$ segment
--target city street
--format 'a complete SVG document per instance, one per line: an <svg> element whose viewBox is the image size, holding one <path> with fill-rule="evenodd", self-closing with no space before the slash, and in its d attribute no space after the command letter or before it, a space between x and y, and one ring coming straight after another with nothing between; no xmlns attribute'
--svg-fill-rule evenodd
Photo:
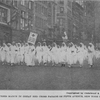
<svg viewBox="0 0 100 100"><path fill-rule="evenodd" d="M0 0L0 61L2 64L0 62L0 90L100 90L100 1L98 0L41 0ZM62 64L62 66L56 64ZM69 64L65 66L64 64ZM56 65L57 66L51 66Z"/></svg>
<svg viewBox="0 0 100 100"><path fill-rule="evenodd" d="M44 66L39 67L35 67L19 66L12 66L14 67L8 66L0 66L0 90L71 90L69 89L74 90L74 89L81 90L99 90L100 88L100 65L98 61L98 65L96 65L92 68L90 68L87 66L81 68L79 67L74 67L70 68L66 67L53 67L49 66L43 67Z"/></svg>

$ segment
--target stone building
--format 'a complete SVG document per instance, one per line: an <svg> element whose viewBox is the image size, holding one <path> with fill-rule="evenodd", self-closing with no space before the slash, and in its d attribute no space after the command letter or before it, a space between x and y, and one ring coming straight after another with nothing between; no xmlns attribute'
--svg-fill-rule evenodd
<svg viewBox="0 0 100 100"><path fill-rule="evenodd" d="M4 41L6 43L7 42L11 42L11 37L12 33L11 35L12 31L11 26L10 27L9 23L11 16L10 17L11 9L12 9L11 5L4 0L0 0L0 43L1 45Z"/></svg>
<svg viewBox="0 0 100 100"><path fill-rule="evenodd" d="M17 42L21 41L19 42L27 41L28 37L30 32L35 32L39 35L38 36L40 40L43 36L44 38L44 34L47 33L48 27L53 27L55 23L55 10L54 1L52 0L53 1L48 1L42 0L44 1L38 0L1 0L0 3L1 1L0 5L5 5L8 10L6 11L8 11L11 12L6 14L8 14L7 19L8 19L10 20L6 22L9 22L9 25L7 26L11 27L12 31L12 36L11 34L12 40L13 41ZM11 10L10 8L8 7L11 7ZM9 10L10 9L10 11Z"/></svg>

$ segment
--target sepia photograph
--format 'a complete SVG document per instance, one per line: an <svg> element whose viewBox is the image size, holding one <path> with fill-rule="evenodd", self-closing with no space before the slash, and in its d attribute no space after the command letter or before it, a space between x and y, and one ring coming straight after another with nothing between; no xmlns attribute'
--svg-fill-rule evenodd
<svg viewBox="0 0 100 100"><path fill-rule="evenodd" d="M100 0L0 0L0 90L100 90Z"/></svg>

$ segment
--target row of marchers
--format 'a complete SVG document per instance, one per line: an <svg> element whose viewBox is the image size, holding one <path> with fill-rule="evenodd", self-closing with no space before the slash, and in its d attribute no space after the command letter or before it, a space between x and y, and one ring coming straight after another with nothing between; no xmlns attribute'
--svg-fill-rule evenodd
<svg viewBox="0 0 100 100"><path fill-rule="evenodd" d="M7 64L14 65L18 64L19 65L25 64L25 65L29 66L44 65L44 66L50 64L48 65L54 66L58 64L69 65L67 66L71 67L71 65L79 63L80 67L82 67L85 60L87 60L88 63L90 67L93 65L93 59L99 59L100 57L100 52L99 50L95 50L94 45L91 43L90 42L88 46L86 46L82 43L81 43L78 45L73 44L72 42L67 45L63 42L61 46L60 46L55 43L53 43L52 47L51 45L47 46L45 42L43 44L39 43L36 46L32 45L27 44L29 43L22 44L24 43L9 44L11 43L5 44L4 42L3 46L0 46L0 62L3 64Z"/></svg>

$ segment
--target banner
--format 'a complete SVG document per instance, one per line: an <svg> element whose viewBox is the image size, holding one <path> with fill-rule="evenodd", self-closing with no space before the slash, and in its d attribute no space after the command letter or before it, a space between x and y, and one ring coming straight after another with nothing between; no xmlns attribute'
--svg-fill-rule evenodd
<svg viewBox="0 0 100 100"><path fill-rule="evenodd" d="M38 34L32 32L31 31L28 39L28 43L35 44Z"/></svg>

